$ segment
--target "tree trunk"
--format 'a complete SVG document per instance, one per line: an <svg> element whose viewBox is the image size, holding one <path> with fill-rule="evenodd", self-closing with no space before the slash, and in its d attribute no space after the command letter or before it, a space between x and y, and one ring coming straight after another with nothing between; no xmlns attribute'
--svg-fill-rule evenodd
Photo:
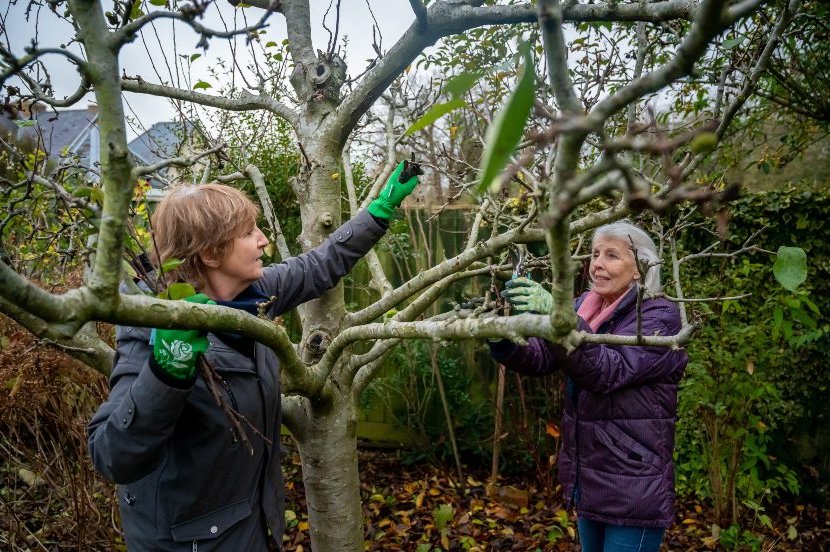
<svg viewBox="0 0 830 552"><path fill-rule="evenodd" d="M302 463L303 479L307 501L312 549L316 552L357 552L363 550L363 523L357 455L357 424L356 409L349 392L343 396L338 393L331 402L327 401L323 404L304 400L306 419L297 441Z"/></svg>
<svg viewBox="0 0 830 552"><path fill-rule="evenodd" d="M306 146L306 162L294 184L294 189L299 201L302 224L302 231L298 240L303 251L308 251L323 242L342 223L340 187L339 183L340 149L324 142L324 147ZM305 362L312 363L317 360L334 337L346 312L344 295L342 283L338 283L334 288L325 293L317 299L302 305L303 331L300 349L301 356ZM301 137L301 144L315 144L313 137Z"/></svg>

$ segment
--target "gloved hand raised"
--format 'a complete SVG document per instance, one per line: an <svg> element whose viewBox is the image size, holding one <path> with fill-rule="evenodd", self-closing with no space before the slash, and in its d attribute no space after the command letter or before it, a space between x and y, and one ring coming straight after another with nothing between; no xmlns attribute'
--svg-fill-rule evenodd
<svg viewBox="0 0 830 552"><path fill-rule="evenodd" d="M388 220L406 197L411 193L418 182L418 175L423 174L420 168L417 164L406 161L402 161L395 169L377 198L371 202L368 208L369 213L376 217ZM404 182L400 182L402 174L404 178Z"/></svg>
<svg viewBox="0 0 830 552"><path fill-rule="evenodd" d="M552 295L538 283L530 279L524 277L520 277L506 281L504 288L501 294L509 303L513 311L517 314L525 313L548 314L552 311Z"/></svg>
<svg viewBox="0 0 830 552"><path fill-rule="evenodd" d="M192 377L195 372L198 355L207 352L208 342L205 331L199 330L169 329L156 329L153 344L153 352L156 363L160 368L173 377L184 380ZM201 292L185 299L185 301L202 304L217 304Z"/></svg>

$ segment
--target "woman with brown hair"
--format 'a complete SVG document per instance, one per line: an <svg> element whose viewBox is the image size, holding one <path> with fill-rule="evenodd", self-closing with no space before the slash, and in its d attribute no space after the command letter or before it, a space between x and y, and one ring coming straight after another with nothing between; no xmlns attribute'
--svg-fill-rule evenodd
<svg viewBox="0 0 830 552"><path fill-rule="evenodd" d="M110 395L88 425L89 451L97 471L118 485L118 500L128 549L176 551L217 550L266 551L280 548L284 526L284 492L280 461L280 431L281 423L279 363L273 350L244 336L224 332L118 327L116 360L110 381ZM186 300L230 306L256 314L263 302L271 319L330 290L384 234L390 216L417 183L417 176L402 176L405 163L399 165L373 203L339 228L317 248L277 264L263 266L262 257L268 241L255 222L260 210L243 192L220 184L173 187L153 213L156 267L172 258L184 261L170 272L178 281L190 283L198 293ZM196 364L201 355L215 371L227 403L254 428L256 436L245 442L224 411L218 407L205 380L197 375Z"/></svg>

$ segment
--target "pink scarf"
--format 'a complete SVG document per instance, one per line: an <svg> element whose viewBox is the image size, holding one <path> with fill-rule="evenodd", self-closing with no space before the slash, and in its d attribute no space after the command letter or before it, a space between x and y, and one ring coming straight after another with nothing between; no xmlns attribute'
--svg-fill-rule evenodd
<svg viewBox="0 0 830 552"><path fill-rule="evenodd" d="M577 310L577 314L586 321L594 332L611 316L618 305L629 291L624 292L619 298L603 309L604 298L594 291L589 291L587 295Z"/></svg>

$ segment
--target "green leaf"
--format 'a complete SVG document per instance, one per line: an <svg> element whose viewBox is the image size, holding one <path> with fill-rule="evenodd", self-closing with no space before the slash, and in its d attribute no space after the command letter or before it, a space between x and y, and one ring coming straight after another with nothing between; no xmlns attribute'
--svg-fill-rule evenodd
<svg viewBox="0 0 830 552"><path fill-rule="evenodd" d="M151 4L155 6L166 7L167 5L167 0L149 0L150 4Z"/></svg>
<svg viewBox="0 0 830 552"><path fill-rule="evenodd" d="M451 78L444 87L444 91L453 98L458 98L472 88L482 75L480 72L464 72Z"/></svg>
<svg viewBox="0 0 830 552"><path fill-rule="evenodd" d="M207 89L212 88L212 85L204 81L199 80L193 87L194 90L201 89Z"/></svg>
<svg viewBox="0 0 830 552"><path fill-rule="evenodd" d="M495 179L505 166L521 138L533 105L534 97L535 72L532 58L529 51L525 50L525 61L522 75L517 86L503 107L495 116L487 132L485 148L480 167L481 173L481 180L477 189L478 193L483 193L487 190L496 191L500 186L500 181Z"/></svg>
<svg viewBox="0 0 830 552"><path fill-rule="evenodd" d="M191 63L197 59L201 57L202 54L197 53L193 53L189 58Z"/></svg>
<svg viewBox="0 0 830 552"><path fill-rule="evenodd" d="M184 299L190 297L196 293L196 291L190 283L175 283L172 284L160 294L161 298L176 300Z"/></svg>
<svg viewBox="0 0 830 552"><path fill-rule="evenodd" d="M15 124L20 128L32 127L37 125L37 121L35 120L15 120Z"/></svg>
<svg viewBox="0 0 830 552"><path fill-rule="evenodd" d="M141 2L135 1L132 7L130 14L130 20L134 20L144 15L145 15L141 7Z"/></svg>
<svg viewBox="0 0 830 552"><path fill-rule="evenodd" d="M454 516L454 510L451 504L441 504L438 508L434 510L433 515L435 526L439 531L443 531Z"/></svg>
<svg viewBox="0 0 830 552"><path fill-rule="evenodd" d="M274 41L268 41L265 46L266 48L271 47L276 47L279 45Z"/></svg>
<svg viewBox="0 0 830 552"><path fill-rule="evenodd" d="M183 260L175 258L170 258L165 261L162 265L160 269L162 273L168 273L183 264L184 262Z"/></svg>
<svg viewBox="0 0 830 552"><path fill-rule="evenodd" d="M795 291L798 286L806 280L807 276L807 257L805 251L798 247L794 247L780 246L777 252L777 257L773 267L773 273L776 280L785 288L790 291Z"/></svg>
<svg viewBox="0 0 830 552"><path fill-rule="evenodd" d="M457 98L445 103L435 105L431 108L421 117L416 121L405 131L404 135L410 135L432 124L446 114L467 104L462 98Z"/></svg>
<svg viewBox="0 0 830 552"><path fill-rule="evenodd" d="M722 44L723 50L730 50L744 42L745 37L737 37L737 38L725 40Z"/></svg>

